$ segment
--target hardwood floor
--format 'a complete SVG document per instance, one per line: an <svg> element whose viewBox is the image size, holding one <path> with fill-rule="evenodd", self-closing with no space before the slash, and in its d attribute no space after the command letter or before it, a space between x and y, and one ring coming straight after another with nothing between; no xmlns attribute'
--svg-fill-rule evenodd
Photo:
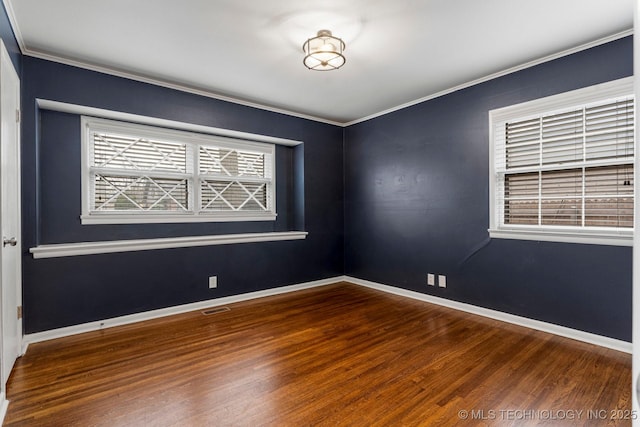
<svg viewBox="0 0 640 427"><path fill-rule="evenodd" d="M229 305L230 310L210 315L196 312L34 344L17 363L8 385L9 408L4 424L8 426L253 426L270 425L277 426L346 425L360 426L551 425L630 425L631 395L631 355L356 286L344 283Z"/></svg>

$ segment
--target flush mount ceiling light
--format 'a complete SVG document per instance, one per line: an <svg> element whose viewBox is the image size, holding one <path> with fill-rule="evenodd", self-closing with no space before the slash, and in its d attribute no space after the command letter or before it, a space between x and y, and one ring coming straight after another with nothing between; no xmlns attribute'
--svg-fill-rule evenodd
<svg viewBox="0 0 640 427"><path fill-rule="evenodd" d="M345 48L345 44L342 39L333 36L330 30L319 30L316 37L310 38L303 44L303 50L305 54L303 62L306 67L312 70L327 71L337 69L344 65L346 59L343 54Z"/></svg>

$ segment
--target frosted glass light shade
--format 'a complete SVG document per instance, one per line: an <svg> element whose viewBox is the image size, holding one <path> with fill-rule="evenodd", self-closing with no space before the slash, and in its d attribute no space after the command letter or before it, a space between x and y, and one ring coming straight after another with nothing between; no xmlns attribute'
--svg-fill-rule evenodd
<svg viewBox="0 0 640 427"><path fill-rule="evenodd" d="M316 37L308 39L303 45L303 50L305 54L303 62L306 67L312 70L325 71L337 69L345 64L346 59L343 53L346 47L344 42L340 38L332 36L331 30L319 30Z"/></svg>

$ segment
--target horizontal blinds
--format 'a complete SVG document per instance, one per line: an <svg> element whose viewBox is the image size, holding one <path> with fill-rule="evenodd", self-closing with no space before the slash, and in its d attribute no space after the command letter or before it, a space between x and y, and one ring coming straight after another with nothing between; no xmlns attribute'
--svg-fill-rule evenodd
<svg viewBox="0 0 640 427"><path fill-rule="evenodd" d="M211 175L235 177L248 177L269 178L271 171L265 167L265 153L220 148L209 146L201 146L199 149L200 158L199 163L200 168L198 172L202 175Z"/></svg>
<svg viewBox="0 0 640 427"><path fill-rule="evenodd" d="M160 141L130 136L93 132L93 166L100 168L130 169L144 171L162 171L187 173L187 161L186 144Z"/></svg>
<svg viewBox="0 0 640 427"><path fill-rule="evenodd" d="M506 167L509 168L538 165L540 162L540 118L511 123L507 123L505 127L506 129Z"/></svg>
<svg viewBox="0 0 640 427"><path fill-rule="evenodd" d="M211 146L199 146L199 171L201 178L201 184L200 188L203 211L211 212L220 211L269 211L271 204L269 197L269 188L272 171L267 160L268 154L261 152L223 148Z"/></svg>
<svg viewBox="0 0 640 427"><path fill-rule="evenodd" d="M526 167L545 166L560 166L573 163L580 163L604 159L632 160L634 155L633 125L634 121L633 99L630 98L544 116L505 123L504 140L505 155L502 167L506 170Z"/></svg>
<svg viewBox="0 0 640 427"><path fill-rule="evenodd" d="M139 135L95 130L90 132L91 210L95 212L165 212L169 213L208 212L271 212L273 208L273 151L271 145L261 151L259 146L255 149L230 148L226 142L224 147L208 144L168 141L155 138L146 138Z"/></svg>
<svg viewBox="0 0 640 427"><path fill-rule="evenodd" d="M202 209L206 211L262 211L267 210L268 206L267 184L263 183L243 183L236 181L209 181L203 180L201 184L202 203L203 203Z"/></svg>
<svg viewBox="0 0 640 427"><path fill-rule="evenodd" d="M633 228L633 174L633 165L618 165L571 170L551 171L506 175L504 187L504 224L611 227Z"/></svg>
<svg viewBox="0 0 640 427"><path fill-rule="evenodd" d="M634 169L633 165L622 165L609 167L589 168L585 169L585 186L584 190L585 210L585 225L589 226L633 228L634 202Z"/></svg>
<svg viewBox="0 0 640 427"><path fill-rule="evenodd" d="M632 158L634 153L634 117L633 98L618 102L591 107L585 110L585 160Z"/></svg>
<svg viewBox="0 0 640 427"><path fill-rule="evenodd" d="M93 209L97 211L158 211L183 212L188 210L188 183L186 179L172 179L152 178L144 176L140 177L127 177L96 174L94 180L94 204Z"/></svg>
<svg viewBox="0 0 640 427"><path fill-rule="evenodd" d="M541 163L546 165L551 164L559 164L567 162L578 161L582 159L583 152L582 147L582 139L583 121L582 110L576 110L568 112L542 117L541 122L541 137L540 141L541 149Z"/></svg>
<svg viewBox="0 0 640 427"><path fill-rule="evenodd" d="M496 131L496 170L500 179L498 201L501 208L501 219L504 224L577 227L602 227L633 228L634 99L630 97L546 115L503 123Z"/></svg>
<svg viewBox="0 0 640 427"><path fill-rule="evenodd" d="M92 136L93 203L93 211L141 212L148 211L172 212L173 213L189 211L188 180L183 177L188 171L187 144L143 138L133 135L126 135L115 133L92 132ZM172 174L177 174L181 177L172 178Z"/></svg>

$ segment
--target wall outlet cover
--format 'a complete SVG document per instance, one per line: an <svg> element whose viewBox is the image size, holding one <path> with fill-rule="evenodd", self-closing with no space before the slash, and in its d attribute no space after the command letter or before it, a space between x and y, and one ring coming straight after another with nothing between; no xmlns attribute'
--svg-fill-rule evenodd
<svg viewBox="0 0 640 427"><path fill-rule="evenodd" d="M438 278L438 286L444 288L446 288L446 276L444 275L439 275Z"/></svg>
<svg viewBox="0 0 640 427"><path fill-rule="evenodd" d="M435 284L435 275L430 273L427 276L427 285L434 286Z"/></svg>

